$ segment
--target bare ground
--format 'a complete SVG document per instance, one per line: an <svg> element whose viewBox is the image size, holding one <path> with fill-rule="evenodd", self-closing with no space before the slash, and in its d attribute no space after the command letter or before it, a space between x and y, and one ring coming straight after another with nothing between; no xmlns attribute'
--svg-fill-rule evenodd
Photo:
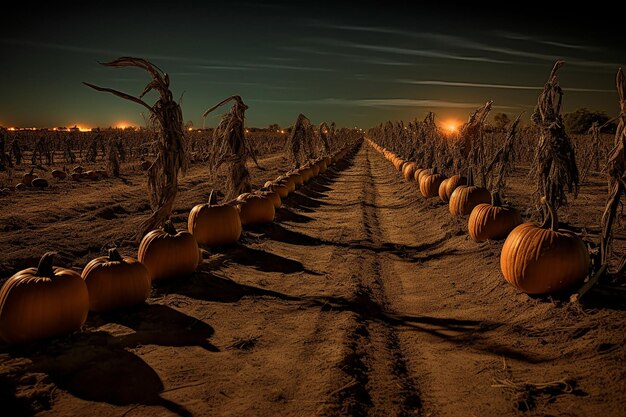
<svg viewBox="0 0 626 417"><path fill-rule="evenodd" d="M475 243L466 237L464 222L453 220L442 202L426 201L376 152L364 143L356 154L286 199L274 224L247 229L240 244L207 252L196 275L156 284L146 305L112 314L91 316L82 332L16 350L0 345L0 400L10 415L72 416L346 415L367 416L501 416L505 415L626 416L626 313L621 305L595 301L577 308L558 298L532 298L504 283L498 267L502 242ZM122 181L112 179L90 184L59 183L46 192L30 192L2 198L0 217L0 275L7 277L20 268L32 265L44 250L58 250L61 263L79 269L111 241L123 242L148 212L142 174L136 173ZM595 176L562 217L591 237L596 234L606 190L601 179ZM197 165L183 181L174 216L178 227L184 227L189 208L209 197L205 170ZM260 184L286 170L286 158L271 156L261 161L265 171L252 171ZM511 182L510 199L520 206L529 206L527 179L519 169ZM136 255L136 246L126 242L121 251Z"/></svg>

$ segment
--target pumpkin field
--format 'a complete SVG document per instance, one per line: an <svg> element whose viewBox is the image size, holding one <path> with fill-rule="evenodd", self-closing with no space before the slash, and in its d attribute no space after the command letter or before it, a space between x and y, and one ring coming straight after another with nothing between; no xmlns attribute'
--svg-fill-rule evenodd
<svg viewBox="0 0 626 417"><path fill-rule="evenodd" d="M626 416L626 233L621 196L626 190L626 76L618 68L613 99L622 111L616 118L577 134L566 130L561 106L569 87L559 81L564 61L556 60L531 112L498 125L493 117L494 100L468 109L466 121L450 128L431 110L424 119L390 120L361 129L298 115L289 127L256 128L245 124L255 102L239 95L227 96L201 114L213 126L198 128L184 122L181 100L174 97L169 74L148 59L124 56L97 66L100 71L136 69L149 81L139 96L85 81L80 87L90 92L94 100L115 99L142 109L146 126L125 128L0 129L0 405L3 416L490 416Z"/></svg>

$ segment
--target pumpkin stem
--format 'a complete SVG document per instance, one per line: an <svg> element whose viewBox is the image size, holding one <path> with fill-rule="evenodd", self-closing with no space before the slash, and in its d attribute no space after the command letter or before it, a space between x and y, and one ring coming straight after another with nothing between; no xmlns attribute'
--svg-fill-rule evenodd
<svg viewBox="0 0 626 417"><path fill-rule="evenodd" d="M163 227L163 230L170 235L176 235L177 232L171 220L168 219L165 223Z"/></svg>
<svg viewBox="0 0 626 417"><path fill-rule="evenodd" d="M214 190L212 189L210 193L208 201L208 205L211 206L215 205L217 201L216 195L214 194Z"/></svg>
<svg viewBox="0 0 626 417"><path fill-rule="evenodd" d="M37 270L35 276L52 278L54 276L53 265L53 259L56 254L55 252L46 252L41 258L39 262Z"/></svg>
<svg viewBox="0 0 626 417"><path fill-rule="evenodd" d="M473 180L473 173L471 167L468 167L467 184L468 187L474 185Z"/></svg>
<svg viewBox="0 0 626 417"><path fill-rule="evenodd" d="M499 192L497 191L493 191L491 194L491 205L494 207L501 207L502 205L501 197Z"/></svg>
<svg viewBox="0 0 626 417"><path fill-rule="evenodd" d="M549 226L552 231L558 232L559 228L559 224L558 215L556 211L545 197L542 197L541 201L544 205L547 210L547 214L541 227L546 229Z"/></svg>
<svg viewBox="0 0 626 417"><path fill-rule="evenodd" d="M119 262L123 263L124 261L117 249L118 248L112 248L108 250L109 259L107 259L111 262Z"/></svg>

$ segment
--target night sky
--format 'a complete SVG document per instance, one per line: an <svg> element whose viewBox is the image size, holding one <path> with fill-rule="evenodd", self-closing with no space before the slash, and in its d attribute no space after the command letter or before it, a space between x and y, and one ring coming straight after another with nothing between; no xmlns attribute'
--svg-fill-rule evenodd
<svg viewBox="0 0 626 417"><path fill-rule="evenodd" d="M626 64L624 37L613 32L615 12L568 10L566 15L516 4L517 12L469 9L455 6L421 8L390 2L353 6L338 2L206 2L194 5L180 3L143 5L95 1L55 9L27 8L12 14L3 13L0 25L0 126L46 127L79 125L85 127L143 124L142 106L84 87L81 80L139 95L149 80L147 73L139 69L102 67L96 63L127 55L147 58L170 74L172 91L182 98L183 119L202 127L202 112L223 98L238 93L248 105L247 125L263 127L273 123L288 127L301 111L315 123L334 120L340 126L369 127L386 120L422 118L429 109L436 112L440 120L465 120L470 110L492 98L495 111L515 115L524 109L528 116L555 59L562 58L568 62L561 72L565 111L586 107L616 115L617 105L614 80L617 67ZM207 127L217 124L219 112L207 120ZM145 101L153 103L155 95L148 95Z"/></svg>

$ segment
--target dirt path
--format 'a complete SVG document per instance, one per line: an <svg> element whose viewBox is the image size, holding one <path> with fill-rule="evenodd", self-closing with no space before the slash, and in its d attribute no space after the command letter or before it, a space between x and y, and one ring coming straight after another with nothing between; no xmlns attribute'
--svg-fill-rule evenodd
<svg viewBox="0 0 626 417"><path fill-rule="evenodd" d="M475 243L466 239L462 222L453 221L443 203L423 201L413 184L404 183L390 164L364 143L354 157L330 170L285 200L275 223L247 230L240 244L208 254L197 275L157 285L147 305L119 313L90 316L84 332L20 350L0 349L0 400L19 411L14 415L71 416L225 416L328 415L382 416L499 416L516 414L585 416L589 415L624 416L626 397L626 354L624 348L624 312L574 310L556 301L529 298L505 284L500 276L498 258L502 242Z"/></svg>

